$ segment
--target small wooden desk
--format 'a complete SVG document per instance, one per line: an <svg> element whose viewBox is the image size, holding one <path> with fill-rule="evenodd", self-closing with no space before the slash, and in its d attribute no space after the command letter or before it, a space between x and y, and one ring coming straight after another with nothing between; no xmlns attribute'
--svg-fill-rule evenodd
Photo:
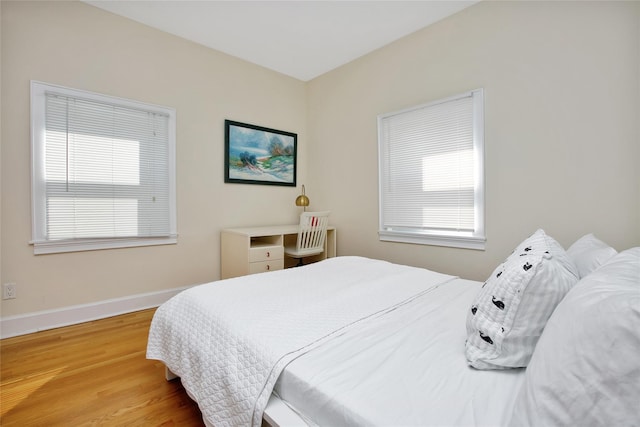
<svg viewBox="0 0 640 427"><path fill-rule="evenodd" d="M221 233L221 278L223 279L262 272L278 270L296 265L296 260L284 257L284 245L291 245L296 243L299 224L294 225L235 228L223 229ZM305 262L313 262L336 256L336 228L330 226L327 230L325 245L325 251L319 255L305 258Z"/></svg>

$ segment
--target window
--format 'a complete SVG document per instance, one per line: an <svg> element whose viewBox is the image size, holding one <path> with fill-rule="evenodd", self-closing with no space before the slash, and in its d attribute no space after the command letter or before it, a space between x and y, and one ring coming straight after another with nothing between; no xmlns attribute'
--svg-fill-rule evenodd
<svg viewBox="0 0 640 427"><path fill-rule="evenodd" d="M483 113L483 89L478 89L467 93L397 112L378 116L379 164L380 240L479 249L484 249L485 236L484 230Z"/></svg>
<svg viewBox="0 0 640 427"><path fill-rule="evenodd" d="M32 81L31 87L32 147L32 241L35 254L176 243L175 174L175 110L168 108Z"/></svg>

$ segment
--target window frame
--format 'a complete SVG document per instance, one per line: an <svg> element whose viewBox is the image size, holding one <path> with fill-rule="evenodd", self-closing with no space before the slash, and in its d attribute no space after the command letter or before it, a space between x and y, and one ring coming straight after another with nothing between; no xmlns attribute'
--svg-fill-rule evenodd
<svg viewBox="0 0 640 427"><path fill-rule="evenodd" d="M176 109L103 94L31 80L31 159L32 239L28 242L33 246L34 254L45 254L145 246L177 244L176 191ZM46 235L46 172L45 168L46 148L46 96L47 92L65 96L103 102L125 107L139 109L150 112L168 115L168 152L169 210L168 214L169 228L167 236L149 237L118 237L47 240Z"/></svg>
<svg viewBox="0 0 640 427"><path fill-rule="evenodd" d="M379 227L378 232L380 241L385 241L450 247L480 250L484 250L486 241L485 228L485 188L484 165L484 90L479 88L456 95L390 113L378 115L378 157L379 187ZM385 227L384 222L384 205L385 201L383 191L384 181L387 175L383 175L383 151L386 147L382 130L382 123L385 118L454 101L466 97L472 97L473 103L473 142L475 173L474 178L474 232L413 229L392 230Z"/></svg>

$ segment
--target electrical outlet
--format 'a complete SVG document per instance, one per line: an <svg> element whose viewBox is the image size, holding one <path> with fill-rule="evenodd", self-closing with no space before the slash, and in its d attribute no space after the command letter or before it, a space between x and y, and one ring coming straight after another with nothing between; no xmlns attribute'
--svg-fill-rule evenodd
<svg viewBox="0 0 640 427"><path fill-rule="evenodd" d="M15 299L16 297L16 284L14 283L5 283L3 286L3 299Z"/></svg>

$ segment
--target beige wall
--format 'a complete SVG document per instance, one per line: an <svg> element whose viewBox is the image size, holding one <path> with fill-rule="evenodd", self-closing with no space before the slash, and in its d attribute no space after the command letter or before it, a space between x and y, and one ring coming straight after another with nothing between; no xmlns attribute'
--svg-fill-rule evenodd
<svg viewBox="0 0 640 427"><path fill-rule="evenodd" d="M299 133L299 183L305 183L314 208L332 210L332 223L338 227L338 253L371 256L482 280L526 236L541 226L566 247L583 233L592 232L618 249L640 245L640 34L640 4L629 2L483 2L306 84L79 3L3 1L1 44L2 151L1 280L18 283L18 300L2 301L2 317L201 283L219 278L219 230L228 226L293 223L298 213L292 203L299 190L293 188L223 184L223 119L228 118ZM178 119L178 245L33 256L30 240L29 83L32 79L175 107ZM485 89L485 108L487 250L475 251L383 242L377 240L377 115L480 87Z"/></svg>
<svg viewBox="0 0 640 427"><path fill-rule="evenodd" d="M7 316L92 302L206 282L219 278L219 232L222 227L290 223L297 221L297 210L293 203L299 188L228 184L223 183L224 119L231 119L298 133L300 182L304 182L306 151L306 95L304 83L158 31L79 2L12 2L2 1L2 114L2 283L17 282L18 299L2 301L2 315ZM179 241L177 245L34 256L29 241L31 237L30 187L29 84L31 79L174 107L177 111L177 208Z"/></svg>
<svg viewBox="0 0 640 427"><path fill-rule="evenodd" d="M309 181L313 199L332 211L332 221L339 229L338 253L364 255L429 268L482 281L521 241L540 226L566 247L583 234L592 232L619 250L640 245L640 36L640 4L633 2L483 2L312 81L308 86L309 118ZM486 252L377 241L378 193L376 116L382 114L481 87L485 88Z"/></svg>
<svg viewBox="0 0 640 427"><path fill-rule="evenodd" d="M1 85L2 77L2 57L1 53L2 39L2 32L0 28L0 279L2 278L2 225L2 203L3 205L2 196L2 149L1 151L2 143L2 122L1 118L2 114L2 83ZM0 2L0 23L2 20L2 2ZM2 306L0 303L0 317L2 314ZM0 285L1 287L3 282L0 281Z"/></svg>

